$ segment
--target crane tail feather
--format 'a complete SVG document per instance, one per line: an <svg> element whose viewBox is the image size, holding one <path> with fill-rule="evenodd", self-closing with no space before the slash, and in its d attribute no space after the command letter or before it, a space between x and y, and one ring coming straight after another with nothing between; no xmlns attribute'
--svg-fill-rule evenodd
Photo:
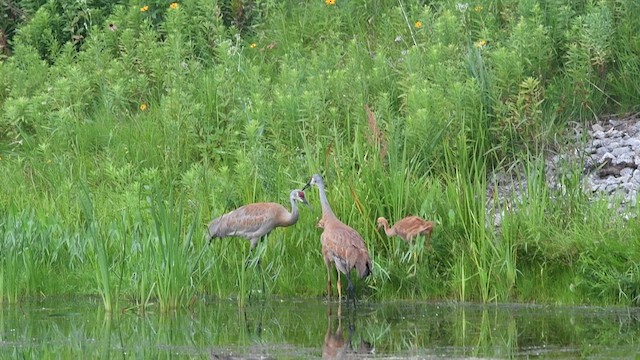
<svg viewBox="0 0 640 360"><path fill-rule="evenodd" d="M366 258L362 260L364 261L360 261L356 263L356 268L360 277L360 279L362 279L372 274L371 261L367 258Z"/></svg>

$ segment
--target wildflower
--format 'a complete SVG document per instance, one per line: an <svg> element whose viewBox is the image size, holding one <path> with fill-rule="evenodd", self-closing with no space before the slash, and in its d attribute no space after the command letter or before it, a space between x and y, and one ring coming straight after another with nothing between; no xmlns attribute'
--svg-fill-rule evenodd
<svg viewBox="0 0 640 360"><path fill-rule="evenodd" d="M336 1L337 0L325 0L326 5L331 6L331 5L335 5Z"/></svg>
<svg viewBox="0 0 640 360"><path fill-rule="evenodd" d="M179 5L177 2L174 2L170 4L170 8L176 10L174 9L178 9Z"/></svg>
<svg viewBox="0 0 640 360"><path fill-rule="evenodd" d="M457 10L463 13L467 10L468 6L468 3L457 3L456 6Z"/></svg>
<svg viewBox="0 0 640 360"><path fill-rule="evenodd" d="M487 41L483 39L480 40L474 43L474 46L479 49L483 48L487 43Z"/></svg>
<svg viewBox="0 0 640 360"><path fill-rule="evenodd" d="M416 29L419 29L423 27L423 25L422 21L416 21L414 25Z"/></svg>
<svg viewBox="0 0 640 360"><path fill-rule="evenodd" d="M142 112L143 110L143 112L147 110L148 106L146 105L148 104L142 103L139 107Z"/></svg>
<svg viewBox="0 0 640 360"><path fill-rule="evenodd" d="M481 12L483 10L483 6L481 5L477 5L474 7L474 11L477 12Z"/></svg>
<svg viewBox="0 0 640 360"><path fill-rule="evenodd" d="M147 5L145 5L141 7L140 10L141 12L145 12L149 10L149 6Z"/></svg>
<svg viewBox="0 0 640 360"><path fill-rule="evenodd" d="M250 48L253 49L254 49L258 46L257 45L256 43L252 43L251 45L250 43Z"/></svg>

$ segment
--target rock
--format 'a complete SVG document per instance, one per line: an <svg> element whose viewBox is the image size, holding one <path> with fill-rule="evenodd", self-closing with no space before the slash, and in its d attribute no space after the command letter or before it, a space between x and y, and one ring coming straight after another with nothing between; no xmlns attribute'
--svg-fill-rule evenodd
<svg viewBox="0 0 640 360"><path fill-rule="evenodd" d="M632 149L632 151L636 152L640 150L640 139L636 138L630 138L624 142L624 143Z"/></svg>
<svg viewBox="0 0 640 360"><path fill-rule="evenodd" d="M603 142L603 147L605 147L611 151L621 146L620 143L621 142L613 141Z"/></svg>
<svg viewBox="0 0 640 360"><path fill-rule="evenodd" d="M598 131L594 131L594 132L593 136L597 139L604 139L606 136L604 132L605 131L599 130Z"/></svg>
<svg viewBox="0 0 640 360"><path fill-rule="evenodd" d="M599 163L603 164L607 163L611 163L612 162L607 160L613 160L617 158L611 153L610 152L606 152L600 159Z"/></svg>
<svg viewBox="0 0 640 360"><path fill-rule="evenodd" d="M616 157L612 160L612 164L616 166L620 166L621 168L626 167L637 168L637 164L636 166L633 156L633 153L628 152L630 153L624 153L617 157Z"/></svg>
<svg viewBox="0 0 640 360"><path fill-rule="evenodd" d="M596 150L596 154L601 156L609 152L610 151L606 148L608 147L598 147Z"/></svg>
<svg viewBox="0 0 640 360"><path fill-rule="evenodd" d="M633 152L630 147L623 146L621 147L617 147L612 149L611 154L616 157L631 156L633 155Z"/></svg>
<svg viewBox="0 0 640 360"><path fill-rule="evenodd" d="M630 208L636 205L637 192L640 191L640 116L633 115L626 117L614 115L603 117L600 121L584 128L578 123L573 124L574 143L569 140L570 146L546 159L544 173L551 197L566 193L566 180L575 175L574 165L583 166L580 180L586 194L595 197L612 197L608 205L622 216L630 214L629 218L637 218L637 210L629 212ZM524 168L513 172L517 175L494 173L488 182L497 186L492 192L494 201L487 205L487 225L501 226L505 215L492 207L503 208L510 199L516 201L510 211L517 211L517 204L527 203L527 182L524 178Z"/></svg>
<svg viewBox="0 0 640 360"><path fill-rule="evenodd" d="M631 178L633 175L634 169L627 167L620 170L620 176L622 177L626 177Z"/></svg>

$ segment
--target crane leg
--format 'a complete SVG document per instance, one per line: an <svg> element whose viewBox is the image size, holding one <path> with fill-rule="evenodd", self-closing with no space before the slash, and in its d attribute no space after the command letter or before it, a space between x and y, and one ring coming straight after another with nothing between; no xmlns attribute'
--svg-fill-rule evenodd
<svg viewBox="0 0 640 360"><path fill-rule="evenodd" d="M247 257L245 261L245 270L248 268L251 263L252 254L255 247L256 247L257 241L256 241L253 239L249 240L251 241L250 248Z"/></svg>
<svg viewBox="0 0 640 360"><path fill-rule="evenodd" d="M351 299L353 303L355 310L355 287L348 273L346 276L348 281L347 292L347 304L349 304L349 300Z"/></svg>
<svg viewBox="0 0 640 360"><path fill-rule="evenodd" d="M259 274L256 274L260 277L262 294L265 294L265 283L264 274L261 263L261 256L262 254L259 248L258 250L256 246L260 243L261 237L256 239L250 239L251 244L250 246L249 253L245 261L245 270L250 266L254 267L254 270ZM257 259L253 259L252 256L257 256Z"/></svg>
<svg viewBox="0 0 640 360"><path fill-rule="evenodd" d="M250 241L251 243L248 256L247 257L245 263L245 270L248 266L256 264L260 265L262 253L264 249L262 248L257 248L260 242L261 238L257 238L255 239L251 239ZM256 260L252 259L252 256L257 256Z"/></svg>
<svg viewBox="0 0 640 360"><path fill-rule="evenodd" d="M337 270L337 288L339 297L339 301L340 303L342 299L341 282L341 274L339 270Z"/></svg>
<svg viewBox="0 0 640 360"><path fill-rule="evenodd" d="M331 275L330 260L329 262L326 258L325 261L325 263L327 271L327 299L330 299L332 296L332 290Z"/></svg>

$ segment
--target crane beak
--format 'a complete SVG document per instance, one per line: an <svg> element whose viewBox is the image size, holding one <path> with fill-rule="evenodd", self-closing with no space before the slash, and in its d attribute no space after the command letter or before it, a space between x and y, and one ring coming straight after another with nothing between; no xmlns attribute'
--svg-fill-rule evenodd
<svg viewBox="0 0 640 360"><path fill-rule="evenodd" d="M309 203L306 198L303 198L302 201L302 203L311 209L311 207Z"/></svg>
<svg viewBox="0 0 640 360"><path fill-rule="evenodd" d="M302 191L304 191L311 186L311 180L306 184L305 185L302 189Z"/></svg>

